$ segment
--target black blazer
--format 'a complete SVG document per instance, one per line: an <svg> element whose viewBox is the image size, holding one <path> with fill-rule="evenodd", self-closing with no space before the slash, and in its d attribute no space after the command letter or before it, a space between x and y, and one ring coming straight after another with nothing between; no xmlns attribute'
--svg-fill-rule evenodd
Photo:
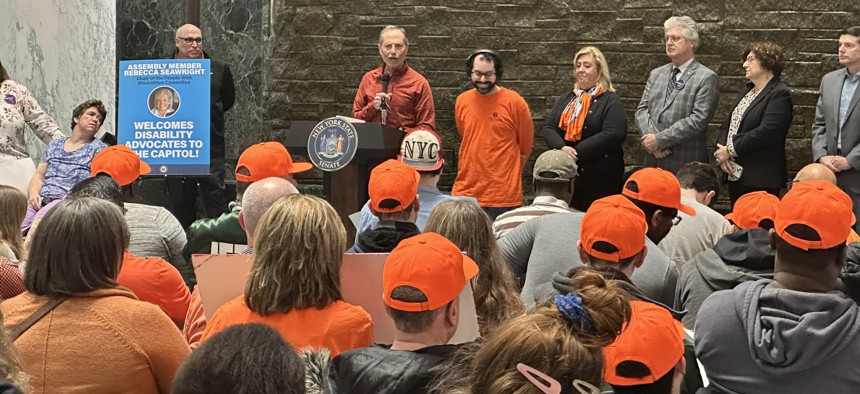
<svg viewBox="0 0 860 394"><path fill-rule="evenodd" d="M605 174L616 174L623 175L624 165L622 146L626 138L627 130L627 118L623 104L617 94L613 92L606 92L593 99L587 115L584 121L581 139L575 143L564 140L565 131L557 126L565 106L575 97L573 91L568 91L565 95L561 96L546 118L542 131L543 136L548 146L553 149L560 149L566 145L573 147L577 151L578 157L577 163L580 175Z"/></svg>
<svg viewBox="0 0 860 394"><path fill-rule="evenodd" d="M735 161L744 168L739 182L746 186L764 188L780 188L785 186L787 178L785 143L786 137L793 118L793 105L789 88L777 77L773 77L748 107L742 118L737 132L732 139L737 157ZM718 134L717 143L725 146L731 117L731 111ZM731 107L733 111L740 101L753 87L753 83L747 83L739 92Z"/></svg>

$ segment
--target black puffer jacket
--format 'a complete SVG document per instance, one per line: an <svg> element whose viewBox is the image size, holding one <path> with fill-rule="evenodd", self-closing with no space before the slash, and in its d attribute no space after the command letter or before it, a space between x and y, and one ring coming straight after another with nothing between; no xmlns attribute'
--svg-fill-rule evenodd
<svg viewBox="0 0 860 394"><path fill-rule="evenodd" d="M420 234L418 227L413 222L380 221L377 226L362 233L358 237L358 241L345 253L389 253L404 239Z"/></svg>
<svg viewBox="0 0 860 394"><path fill-rule="evenodd" d="M326 393L356 394L361 393L403 393L418 394L427 392L427 387L438 369L457 349L457 345L441 345L428 347L414 351L391 350L389 345L375 344L369 347L351 350L337 356L329 363L328 383L326 387Z"/></svg>

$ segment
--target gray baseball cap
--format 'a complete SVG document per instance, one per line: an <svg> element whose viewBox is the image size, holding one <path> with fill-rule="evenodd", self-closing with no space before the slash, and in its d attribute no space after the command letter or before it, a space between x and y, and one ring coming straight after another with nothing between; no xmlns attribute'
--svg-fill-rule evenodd
<svg viewBox="0 0 860 394"><path fill-rule="evenodd" d="M576 177L578 168L574 156L567 152L560 150L550 150L541 154L536 160L533 171L533 176L535 180L539 180L545 182L567 182Z"/></svg>

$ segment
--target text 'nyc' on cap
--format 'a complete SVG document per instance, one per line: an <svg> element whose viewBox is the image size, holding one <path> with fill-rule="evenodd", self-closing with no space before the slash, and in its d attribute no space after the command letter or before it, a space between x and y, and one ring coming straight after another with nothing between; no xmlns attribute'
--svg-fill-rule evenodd
<svg viewBox="0 0 860 394"><path fill-rule="evenodd" d="M567 182L576 177L578 168L574 156L561 150L550 150L541 154L536 160L533 170L533 179L546 182Z"/></svg>
<svg viewBox="0 0 860 394"><path fill-rule="evenodd" d="M684 347L683 342L686 335L683 324L673 319L671 314L663 308L648 302L640 301L631 301L631 319L625 325L620 334L613 343L603 349L604 359L604 380L608 383L618 386L633 386L653 383L665 375L680 361L684 353ZM617 371L618 365L626 361L633 361L646 365L652 374L637 378L618 376Z"/></svg>
<svg viewBox="0 0 860 394"><path fill-rule="evenodd" d="M383 213L394 213L402 211L411 204L416 199L420 176L413 168L406 164L396 160L390 159L375 167L371 172L368 187L368 192L370 199L370 205L375 211ZM397 202L397 205L384 208L379 205L386 200L393 200Z"/></svg>
<svg viewBox="0 0 860 394"><path fill-rule="evenodd" d="M100 173L104 173L109 175L121 186L129 185L141 176L151 173L151 167L146 163L140 160L136 153L128 147L124 145L116 145L105 148L100 152L94 156L91 165L91 175L95 176Z"/></svg>
<svg viewBox="0 0 860 394"><path fill-rule="evenodd" d="M803 250L816 249L828 249L845 242L855 221L855 217L852 210L852 200L848 195L836 186L824 180L811 180L795 183L789 191L780 202L775 221L775 230L778 236L788 243ZM807 240L796 237L788 233L785 229L794 224L806 225L818 233L820 240Z"/></svg>
<svg viewBox="0 0 860 394"><path fill-rule="evenodd" d="M637 200L650 203L661 207L674 208L691 216L695 216L696 212L692 207L681 202L681 190L680 183L674 175L667 171L657 168L652 168L648 167L634 172L625 183L622 194ZM631 188L631 182L636 185L636 192Z"/></svg>
<svg viewBox="0 0 860 394"><path fill-rule="evenodd" d="M383 272L383 300L386 305L396 310L415 312L435 310L453 301L461 292L470 279L478 273L478 266L472 259L465 255L450 241L439 234L428 232L405 239L392 251L386 260ZM392 291L401 286L409 286L419 290L426 296L427 302L406 302L390 298Z"/></svg>
<svg viewBox="0 0 860 394"><path fill-rule="evenodd" d="M642 251L645 246L647 229L645 214L633 202L621 195L614 195L596 200L589 208L582 219L580 241L585 251L590 255L603 260L615 262L631 257ZM619 251L611 253L604 252L594 248L594 244L598 242L604 242L612 245Z"/></svg>
<svg viewBox="0 0 860 394"><path fill-rule="evenodd" d="M745 229L759 228L761 220L768 219L774 221L777 213L780 200L775 196L764 191L755 191L743 195L736 201L732 212L726 215L725 218L732 221L738 228Z"/></svg>
<svg viewBox="0 0 860 394"><path fill-rule="evenodd" d="M397 159L419 171L433 171L437 170L442 166L444 161L442 157L441 148L441 140L437 134L428 130L417 129L410 132L405 136L401 144L401 152Z"/></svg>
<svg viewBox="0 0 860 394"><path fill-rule="evenodd" d="M296 173L308 170L313 167L311 163L294 163L289 153L282 143L276 142L264 142L250 146L241 154L236 166L236 180L244 182L255 182L270 177L281 177L288 174ZM250 175L243 175L238 172L240 167L245 167Z"/></svg>

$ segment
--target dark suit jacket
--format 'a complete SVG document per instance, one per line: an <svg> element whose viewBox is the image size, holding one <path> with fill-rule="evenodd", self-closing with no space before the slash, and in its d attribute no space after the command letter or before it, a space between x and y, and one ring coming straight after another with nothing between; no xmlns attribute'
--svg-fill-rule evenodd
<svg viewBox="0 0 860 394"><path fill-rule="evenodd" d="M576 142L569 142L564 140L564 130L558 127L559 119L566 105L573 99L574 93L570 91L560 97L553 108L547 116L542 131L545 140L551 149L560 149L566 145L573 147L577 151L578 159L579 173L588 173L613 174L617 172L623 173L624 166L622 146L626 138L627 128L627 120L623 105L617 94L613 92L605 92L593 100L583 124L582 138Z"/></svg>
<svg viewBox="0 0 860 394"><path fill-rule="evenodd" d="M785 141L793 116L793 108L790 90L778 77L773 77L748 107L744 113L737 132L733 138L734 149L737 155L736 162L744 168L739 182L749 187L772 188L782 188L786 183L787 175ZM731 117L730 113L720 129L716 142L725 146ZM740 90L733 103L732 111L740 101L753 87L753 83L749 83Z"/></svg>
<svg viewBox="0 0 860 394"><path fill-rule="evenodd" d="M574 148L577 152L578 175L575 185L573 203L577 209L585 210L594 199L620 192L624 169L624 163L622 146L626 138L627 128L627 120L623 104L615 92L606 92L593 99L583 124L582 139L576 142L564 141L564 130L558 127L558 122L565 107L574 97L573 91L569 91L560 97L546 118L542 131L545 140L551 149L560 149L566 145Z"/></svg>

